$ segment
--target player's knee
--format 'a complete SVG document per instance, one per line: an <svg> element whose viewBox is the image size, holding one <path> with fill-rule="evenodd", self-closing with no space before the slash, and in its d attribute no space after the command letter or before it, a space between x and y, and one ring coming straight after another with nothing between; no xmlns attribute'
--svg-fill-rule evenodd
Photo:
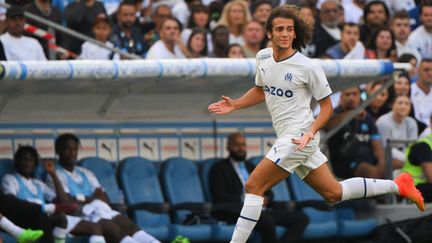
<svg viewBox="0 0 432 243"><path fill-rule="evenodd" d="M322 193L322 195L327 202L330 203L336 203L340 201L341 201L342 195L342 187L340 186L337 187L332 190L329 190Z"/></svg>
<svg viewBox="0 0 432 243"><path fill-rule="evenodd" d="M247 180L246 184L245 182L245 192L248 193L256 195L262 196L264 193L263 189L254 181L250 180Z"/></svg>

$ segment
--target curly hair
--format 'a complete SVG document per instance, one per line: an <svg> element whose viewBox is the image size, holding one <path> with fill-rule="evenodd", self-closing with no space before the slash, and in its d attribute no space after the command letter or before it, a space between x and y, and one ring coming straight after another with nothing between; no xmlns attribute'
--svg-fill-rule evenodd
<svg viewBox="0 0 432 243"><path fill-rule="evenodd" d="M37 167L39 158L39 155L37 151L34 147L26 145L21 146L21 144L14 155L14 166L17 171L20 171L19 164L18 166L18 161L23 158L26 154L30 154L33 159L34 159L35 163L35 167Z"/></svg>
<svg viewBox="0 0 432 243"><path fill-rule="evenodd" d="M64 147L69 140L72 140L78 144L80 144L80 140L76 135L69 133L64 133L66 134L62 134L56 138L55 143L55 152L58 154Z"/></svg>
<svg viewBox="0 0 432 243"><path fill-rule="evenodd" d="M313 34L313 27L307 23L301 18L299 8L294 5L285 5L274 8L268 18L265 26L267 32L271 33L273 29L273 20L279 17L283 18L292 19L294 22L294 29L296 37L293 41L292 45L293 49L299 50L312 40Z"/></svg>

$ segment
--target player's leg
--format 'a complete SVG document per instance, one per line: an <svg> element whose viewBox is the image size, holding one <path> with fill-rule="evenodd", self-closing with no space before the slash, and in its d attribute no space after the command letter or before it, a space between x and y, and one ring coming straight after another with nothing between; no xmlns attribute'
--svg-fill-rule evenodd
<svg viewBox="0 0 432 243"><path fill-rule="evenodd" d="M328 201L333 203L346 200L371 197L386 194L399 194L416 203L420 210L424 211L424 204L423 199L419 191L415 187L411 177L406 173L402 173L395 181L389 180L366 178L356 177L338 182L331 173L326 162L312 171L303 179Z"/></svg>
<svg viewBox="0 0 432 243"><path fill-rule="evenodd" d="M37 240L43 235L43 231L42 230L38 230L24 229L16 225L5 217L0 213L0 228L1 228L13 236L21 242L33 242Z"/></svg>
<svg viewBox="0 0 432 243"><path fill-rule="evenodd" d="M244 204L239 217L232 237L231 242L236 243L242 243L246 242L252 231L259 219L264 201L264 193L280 181L288 177L289 173L277 165L268 158L264 158L251 174L245 186L246 196L245 194Z"/></svg>

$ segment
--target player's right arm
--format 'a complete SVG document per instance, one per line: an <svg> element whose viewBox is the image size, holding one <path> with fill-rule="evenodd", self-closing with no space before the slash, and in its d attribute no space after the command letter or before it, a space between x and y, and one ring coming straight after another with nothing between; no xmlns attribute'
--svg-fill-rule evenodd
<svg viewBox="0 0 432 243"><path fill-rule="evenodd" d="M226 96L222 96L222 100L218 102L210 104L208 107L209 112L214 113L219 115L228 114L236 110L252 106L260 103L265 100L265 95L262 87L254 86L238 99L232 99Z"/></svg>

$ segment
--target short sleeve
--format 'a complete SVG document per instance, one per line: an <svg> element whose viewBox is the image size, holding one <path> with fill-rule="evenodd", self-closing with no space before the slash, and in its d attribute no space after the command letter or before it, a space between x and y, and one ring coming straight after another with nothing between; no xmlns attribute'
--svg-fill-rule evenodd
<svg viewBox="0 0 432 243"><path fill-rule="evenodd" d="M16 179L13 175L9 174L7 174L3 177L2 181L2 185L1 185L3 193L11 195L16 196L18 195L18 191L19 187L18 183Z"/></svg>
<svg viewBox="0 0 432 243"><path fill-rule="evenodd" d="M318 101L319 101L327 97L332 94L332 91L329 84L324 72L324 71L321 66L317 65L313 65L311 69L310 68L308 72L309 74L309 87L314 98Z"/></svg>
<svg viewBox="0 0 432 243"><path fill-rule="evenodd" d="M258 59L258 55L257 54L256 63L257 67L256 70L255 81L255 85L258 86L262 87L264 86L263 81L261 76L260 63Z"/></svg>

